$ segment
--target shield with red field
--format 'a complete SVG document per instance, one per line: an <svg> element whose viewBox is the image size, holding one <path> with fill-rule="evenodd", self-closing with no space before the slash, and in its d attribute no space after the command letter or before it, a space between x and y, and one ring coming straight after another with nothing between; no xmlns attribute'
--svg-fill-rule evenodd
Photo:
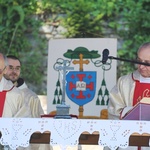
<svg viewBox="0 0 150 150"><path fill-rule="evenodd" d="M77 71L70 71L66 76L66 93L69 99L75 103L80 106L82 106L87 103L93 100L94 96L95 96L96 88L96 72L94 71L85 71L81 72Z"/></svg>

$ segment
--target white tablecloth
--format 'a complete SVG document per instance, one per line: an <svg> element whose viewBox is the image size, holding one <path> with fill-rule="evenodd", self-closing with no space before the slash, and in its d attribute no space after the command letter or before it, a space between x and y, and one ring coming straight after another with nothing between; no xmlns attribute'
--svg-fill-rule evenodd
<svg viewBox="0 0 150 150"><path fill-rule="evenodd" d="M128 147L129 142L128 140L131 134L135 132L140 133L138 134L146 133L150 133L150 122L148 121L137 121L109 120L105 120L83 119L57 119L41 118L37 119L27 118L1 118L0 121L0 130L2 134L0 141L2 145L8 145L13 149L15 149L20 146L27 147L29 144L30 136L35 132L39 131L42 133L46 131L50 131L51 133L50 143L52 146L56 145L60 145L62 150L65 150L67 146L73 146L78 145L79 141L78 141L81 134L86 131L90 133L91 134L96 131L98 131L100 135L99 138L98 144L102 146L107 146L113 150L114 150L118 147L124 148Z"/></svg>

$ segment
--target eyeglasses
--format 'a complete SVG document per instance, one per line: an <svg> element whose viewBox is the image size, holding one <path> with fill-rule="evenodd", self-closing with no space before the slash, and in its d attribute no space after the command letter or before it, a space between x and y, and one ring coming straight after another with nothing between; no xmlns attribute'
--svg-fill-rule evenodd
<svg viewBox="0 0 150 150"><path fill-rule="evenodd" d="M2 69L0 69L0 74L2 74L6 67L6 66Z"/></svg>
<svg viewBox="0 0 150 150"><path fill-rule="evenodd" d="M137 61L141 63L149 64L150 66L150 60L143 60L138 57L137 56ZM147 65L146 65L144 66L149 66ZM139 65L140 65L140 64L139 63Z"/></svg>
<svg viewBox="0 0 150 150"><path fill-rule="evenodd" d="M20 70L20 66L17 66L15 69L13 66L9 66L9 70L19 72Z"/></svg>

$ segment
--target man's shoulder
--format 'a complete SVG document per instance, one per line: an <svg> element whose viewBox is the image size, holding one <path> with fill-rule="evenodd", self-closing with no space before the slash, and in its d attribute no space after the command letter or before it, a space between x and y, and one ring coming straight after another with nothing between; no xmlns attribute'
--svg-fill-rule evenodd
<svg viewBox="0 0 150 150"><path fill-rule="evenodd" d="M27 99L38 99L38 95L30 89L22 78L20 78L21 80L19 81L23 81L20 83L23 83L19 85L18 88L18 89L22 91Z"/></svg>
<svg viewBox="0 0 150 150"><path fill-rule="evenodd" d="M129 85L130 85L134 82L132 78L132 73L129 73L129 74L121 76L118 80L118 84L123 86L124 84L124 86Z"/></svg>
<svg viewBox="0 0 150 150"><path fill-rule="evenodd" d="M132 79L132 73L127 73L129 74L124 75L119 78L119 80L127 80Z"/></svg>
<svg viewBox="0 0 150 150"><path fill-rule="evenodd" d="M34 97L34 98L38 98L37 94L30 89L29 88L25 88L21 90L24 92L25 96Z"/></svg>
<svg viewBox="0 0 150 150"><path fill-rule="evenodd" d="M138 78L139 77L139 73L138 70L135 70L135 71L122 76L119 78L123 80L123 79L127 80L125 79L133 79L134 77Z"/></svg>

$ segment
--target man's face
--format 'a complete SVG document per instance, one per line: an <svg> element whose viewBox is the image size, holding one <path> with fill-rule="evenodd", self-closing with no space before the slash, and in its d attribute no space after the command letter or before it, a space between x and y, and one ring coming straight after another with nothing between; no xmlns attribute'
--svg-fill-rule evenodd
<svg viewBox="0 0 150 150"><path fill-rule="evenodd" d="M140 62L149 63L150 65L150 48L149 47L147 48L143 48L143 49L139 51L138 56L138 61ZM138 65L138 69L140 73L143 77L150 77L150 66Z"/></svg>
<svg viewBox="0 0 150 150"><path fill-rule="evenodd" d="M12 81L13 83L17 81L20 75L20 71L21 67L20 69L21 65L20 62L17 60L13 60L15 59L8 58L8 62L7 73L5 74L5 78Z"/></svg>

